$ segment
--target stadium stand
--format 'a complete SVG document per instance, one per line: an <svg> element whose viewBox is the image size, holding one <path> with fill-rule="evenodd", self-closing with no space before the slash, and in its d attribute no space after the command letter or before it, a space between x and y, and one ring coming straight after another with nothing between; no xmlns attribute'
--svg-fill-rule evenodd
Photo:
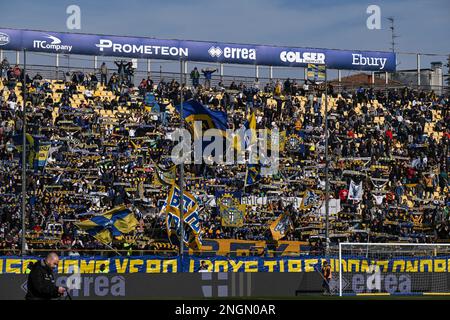
<svg viewBox="0 0 450 320"><path fill-rule="evenodd" d="M155 81L143 78L138 86L131 85L128 77L114 73L103 86L93 73L67 73L65 81L42 78L39 74L26 76L28 89L27 102L27 160L30 166L27 172L27 244L29 252L53 249L76 251L106 249L105 245L75 227L74 223L121 204L129 205L140 222L132 241L117 238L112 246L117 249L161 250L176 251L168 242L164 214L159 214L168 190L158 181L155 164L166 164L174 143L166 139L166 134L179 126L180 118L174 107L180 103L180 89L185 100L196 99L211 109L226 111L230 128L239 129L247 118L250 104L256 115L257 128L279 129L285 139L285 148L281 150L279 174L263 178L258 183L246 187L247 212L241 227L223 227L220 212L211 202L219 187L230 194L244 189L245 165L186 166L186 189L197 196L201 205L202 239L231 239L275 241L270 226L275 219L287 212L291 218L291 226L282 240L304 241L315 251L323 251L324 225L323 205L324 173L323 88L287 80L261 85L257 79L252 83L215 83L208 89L201 84L179 83L176 79ZM378 90L369 87L337 90L330 85L328 89L329 122L330 190L333 206L330 218L330 237L333 245L343 240L380 242L391 241L431 243L450 239L449 219L450 193L448 176L449 164L450 114L448 97L409 88ZM0 248L7 256L20 249L21 221L20 217L22 118L22 70L17 66L8 66L4 63L0 87L0 195ZM289 140L297 145L292 150ZM289 203L280 199L295 199Z"/></svg>

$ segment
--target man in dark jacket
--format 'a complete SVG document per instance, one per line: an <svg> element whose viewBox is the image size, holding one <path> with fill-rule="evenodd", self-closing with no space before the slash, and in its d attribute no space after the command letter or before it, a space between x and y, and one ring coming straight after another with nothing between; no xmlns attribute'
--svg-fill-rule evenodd
<svg viewBox="0 0 450 320"><path fill-rule="evenodd" d="M192 84L194 88L197 88L199 84L199 81L200 75L198 70L196 66L191 72L190 75L191 81L192 79Z"/></svg>
<svg viewBox="0 0 450 320"><path fill-rule="evenodd" d="M34 264L29 275L27 283L28 291L26 295L26 300L48 300L59 297L61 295L65 293L65 288L61 287L57 287L55 284L55 279L53 273L53 269L58 266L59 261L59 256L55 253L50 253L46 258L35 263Z"/></svg>

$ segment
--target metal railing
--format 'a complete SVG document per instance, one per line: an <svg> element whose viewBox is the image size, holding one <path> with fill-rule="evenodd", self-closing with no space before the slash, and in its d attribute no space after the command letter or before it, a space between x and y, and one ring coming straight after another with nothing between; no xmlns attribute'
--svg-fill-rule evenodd
<svg viewBox="0 0 450 320"><path fill-rule="evenodd" d="M98 68L97 69L89 67L67 67L65 66L59 67L44 65L27 65L27 72L31 78L38 73L45 79L54 80L59 80L63 81L67 72L71 73L80 71L86 74L90 74L94 73L100 81L100 72ZM140 81L149 77L156 83L160 82L161 80L170 81L174 79L182 83L191 84L190 75L189 73L185 73L154 71L151 72L136 70L132 78L135 86L139 85ZM232 75L220 75L212 74L211 87L217 86L221 81L224 86L228 86L234 81L238 86L241 82L246 85L254 85L256 77ZM258 82L262 86L275 81L277 79L263 78L258 78ZM108 75L108 80L114 72L117 74L116 70L109 70ZM304 79L299 78L294 80L303 83ZM200 84L202 84L202 80L200 80Z"/></svg>
<svg viewBox="0 0 450 320"><path fill-rule="evenodd" d="M356 81L343 81L333 80L328 83L332 84L337 92L344 90L355 90L360 87L367 88L372 88L375 90L398 89L406 87L415 90L432 91L444 93L450 92L450 86L447 85L443 86L408 84L401 84L397 81L384 84L374 83L363 83ZM52 80L59 80L63 81L67 72L71 73L80 71L86 74L90 74L94 73L100 81L100 72L98 68L86 67L72 67L62 66L58 67L46 65L32 64L34 65L27 65L27 72L31 78L38 73L45 79ZM153 71L149 72L140 70L136 70L132 78L132 82L135 86L139 85L140 81L149 77L156 83L162 80L169 82L173 79L180 82L188 85L192 84L189 73L184 73L161 71ZM229 75L223 75L213 74L210 85L216 87L221 83L226 88L230 86L233 81L238 85L241 83L247 86L254 85L256 80L255 76ZM282 82L287 78L275 77L277 78L258 77L258 83L261 90L267 84L273 84L280 79ZM290 78L291 81L295 81L302 88L305 78ZM110 69L108 73L108 80L113 73L117 73L115 69ZM200 78L200 85L204 81Z"/></svg>

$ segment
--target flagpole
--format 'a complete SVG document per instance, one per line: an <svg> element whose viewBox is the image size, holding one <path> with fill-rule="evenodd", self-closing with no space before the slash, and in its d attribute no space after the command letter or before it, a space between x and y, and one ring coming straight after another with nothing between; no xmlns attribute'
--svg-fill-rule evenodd
<svg viewBox="0 0 450 320"><path fill-rule="evenodd" d="M21 219L22 224L21 245L21 252L22 256L26 254L25 232L26 226L25 220L26 214L26 153L26 91L27 87L26 80L26 51L24 48L23 53L24 57L22 86L23 98L23 117L22 132L23 136L22 145L22 206Z"/></svg>
<svg viewBox="0 0 450 320"><path fill-rule="evenodd" d="M329 180L328 173L329 169L328 148L328 110L327 77L327 69L325 65L325 123L325 207L326 229L326 255L328 255L329 251L329 194Z"/></svg>
<svg viewBox="0 0 450 320"><path fill-rule="evenodd" d="M182 163L180 164L179 177L179 187L180 193L179 197L180 205L180 228L181 226L180 235L180 244L179 248L180 252L179 253L181 261L181 265L183 264L184 242L184 203L183 199L184 189L184 159L182 154ZM182 87L183 65L183 61L184 60L180 59L180 129L183 129L183 96Z"/></svg>
<svg viewBox="0 0 450 320"><path fill-rule="evenodd" d="M103 243L106 247L113 251L117 254L119 255L117 256L122 256L119 251L115 249L111 246L109 244Z"/></svg>

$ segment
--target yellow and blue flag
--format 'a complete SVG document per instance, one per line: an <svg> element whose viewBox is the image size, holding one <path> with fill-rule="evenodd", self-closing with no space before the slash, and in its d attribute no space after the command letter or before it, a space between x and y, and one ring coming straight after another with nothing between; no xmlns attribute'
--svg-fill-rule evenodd
<svg viewBox="0 0 450 320"><path fill-rule="evenodd" d="M231 206L220 206L219 209L220 214L221 218L221 225L224 227L242 227L244 224L244 220L246 212L246 205L244 204L234 204Z"/></svg>
<svg viewBox="0 0 450 320"><path fill-rule="evenodd" d="M29 165L33 165L33 163L37 149L39 145L39 137L32 136L31 134L26 133L25 137L26 139L26 152ZM21 165L22 158L20 154L22 153L23 147L23 134L17 134L12 137L16 149L16 153L14 155L15 157L19 157L19 162Z"/></svg>
<svg viewBox="0 0 450 320"><path fill-rule="evenodd" d="M275 220L271 223L270 228L271 233L274 240L277 241L281 239L286 236L292 225L291 220L288 214L287 213L283 213Z"/></svg>
<svg viewBox="0 0 450 320"><path fill-rule="evenodd" d="M312 190L306 190L303 195L303 197L300 208L303 209L307 209L311 208L320 204L321 198L320 194L317 193Z"/></svg>
<svg viewBox="0 0 450 320"><path fill-rule="evenodd" d="M47 160L48 159L51 146L50 144L44 144L39 146L39 150L35 157L34 166L35 170L45 167Z"/></svg>
<svg viewBox="0 0 450 320"><path fill-rule="evenodd" d="M253 111L245 122L243 126L239 129L238 134L234 137L233 144L234 149L240 152L257 143L256 118L255 114Z"/></svg>
<svg viewBox="0 0 450 320"><path fill-rule="evenodd" d="M261 164L257 163L259 164L248 164L247 167L246 175L245 180L245 186L249 186L253 185L257 183L261 180Z"/></svg>
<svg viewBox="0 0 450 320"><path fill-rule="evenodd" d="M184 243L189 247L193 249L200 249L202 244L201 237L201 228L198 207L199 209L198 203L194 195L193 195L185 191L183 193L183 205L184 227ZM168 196L162 210L166 212L166 225L169 239L171 243L179 240L181 236L180 209L180 190L177 185L174 184L169 192Z"/></svg>
<svg viewBox="0 0 450 320"><path fill-rule="evenodd" d="M325 71L326 73L325 65L312 64L308 64L307 69L307 79L316 82L321 82L325 81Z"/></svg>
<svg viewBox="0 0 450 320"><path fill-rule="evenodd" d="M87 233L103 243L111 243L114 237L118 237L131 232L135 230L136 227L139 223L132 212L125 205L121 205L106 212L101 215L95 216L87 220L76 222L75 225L79 228L87 232Z"/></svg>
<svg viewBox="0 0 450 320"><path fill-rule="evenodd" d="M304 141L305 137L306 136L304 131L294 131L287 136L286 141L286 149L288 152L297 153L305 153L306 150Z"/></svg>
<svg viewBox="0 0 450 320"><path fill-rule="evenodd" d="M168 168L164 168L158 165L155 165L156 172L156 176L161 184L167 185L170 186L176 183L176 165L172 165L172 166Z"/></svg>
<svg viewBox="0 0 450 320"><path fill-rule="evenodd" d="M229 192L225 191L221 190L222 191L216 191L216 204L220 214L221 218L221 225L225 227L242 227L244 224L244 220L246 212L246 205L241 203L241 191Z"/></svg>
<svg viewBox="0 0 450 320"><path fill-rule="evenodd" d="M193 141L201 141L202 148L203 150L215 140L214 136L211 137L211 141L206 141L202 138L208 135L207 130L212 129L219 130L220 134L225 137L226 135L226 130L228 129L227 116L226 112L211 110L196 100L189 100L183 103L183 113L182 118L191 126ZM194 125L195 122L201 122L201 132L197 132L197 129ZM180 105L174 107L180 113ZM214 157L215 152L211 153Z"/></svg>
<svg viewBox="0 0 450 320"><path fill-rule="evenodd" d="M211 110L199 102L194 100L189 100L183 103L183 113L182 118L192 126L195 121L201 121L203 130L212 129L216 129L224 131L228 128L227 117L226 112ZM180 111L180 105L174 106L179 113Z"/></svg>
<svg viewBox="0 0 450 320"><path fill-rule="evenodd" d="M233 204L237 204L241 203L242 193L241 191L234 191L216 190L215 193L216 202L216 206L230 206Z"/></svg>
<svg viewBox="0 0 450 320"><path fill-rule="evenodd" d="M246 136L246 146L252 145L256 143L257 142L256 129L256 117L254 112L252 112L252 113L245 123L244 122L244 127L247 132L249 132L249 136Z"/></svg>

